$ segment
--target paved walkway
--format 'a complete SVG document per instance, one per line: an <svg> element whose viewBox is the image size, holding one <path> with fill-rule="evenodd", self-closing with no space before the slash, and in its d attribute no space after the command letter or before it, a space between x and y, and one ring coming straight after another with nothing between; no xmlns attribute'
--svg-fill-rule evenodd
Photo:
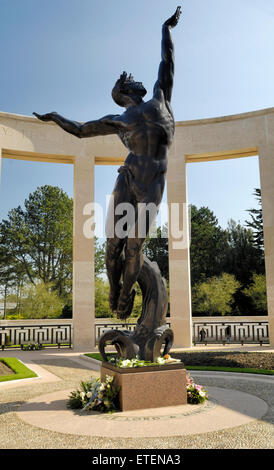
<svg viewBox="0 0 274 470"><path fill-rule="evenodd" d="M273 377L248 374L235 374L196 371L191 374L195 381L207 387L210 394L210 400L203 406L185 405L183 409L177 409L146 410L108 415L91 414L83 416L71 410L67 410L65 405L69 392L79 387L80 381L99 374L98 368L92 363L81 358L81 353L70 350L57 350L50 349L36 352L6 351L0 353L0 357L16 356L32 369L39 374L39 378L0 383L0 449L7 449L78 449L128 448L139 449L168 449L239 448L274 449L274 414ZM236 350L235 346L218 347L206 346L194 350ZM269 347L252 347L247 350L270 351ZM240 351L247 347L238 346Z"/></svg>

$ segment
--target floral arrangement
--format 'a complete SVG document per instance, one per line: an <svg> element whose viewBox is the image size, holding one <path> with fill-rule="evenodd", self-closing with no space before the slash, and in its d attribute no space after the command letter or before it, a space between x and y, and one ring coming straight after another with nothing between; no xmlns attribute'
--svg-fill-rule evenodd
<svg viewBox="0 0 274 470"><path fill-rule="evenodd" d="M113 384L114 377L107 375L105 381L101 382L100 378L92 378L88 381L82 381L80 384L80 390L73 391L70 395L67 403L67 407L73 409L91 410L105 412L112 412L117 410L116 403L116 399L120 389ZM203 402L208 399L208 395L207 390L203 387L194 383L194 381L188 373L186 386L187 390L187 403L192 404L198 404ZM108 361L122 368L135 367L141 367L151 365L167 364L169 358L161 357L158 358L156 363L142 361L137 357L134 359L112 359Z"/></svg>
<svg viewBox="0 0 274 470"><path fill-rule="evenodd" d="M138 355L135 358L131 359L124 359L120 358L112 357L108 359L108 362L113 364L118 367L122 368L141 367L157 365L162 365L170 363L181 362L179 359L175 359L173 358L168 354L167 354L163 357L158 357L156 361L156 362L147 361L139 359Z"/></svg>
<svg viewBox="0 0 274 470"><path fill-rule="evenodd" d="M33 342L29 342L29 343L23 345L22 348L23 351L35 350L39 350L44 349L42 345L43 344Z"/></svg>
<svg viewBox="0 0 274 470"><path fill-rule="evenodd" d="M189 376L191 375L189 373L187 376L187 402L190 404L197 404L202 403L206 400L208 399L208 394L206 389L200 385L195 384L193 379Z"/></svg>
<svg viewBox="0 0 274 470"><path fill-rule="evenodd" d="M138 355L136 358L131 359L127 359L111 357L108 361L108 362L113 364L118 367L123 368L143 367L148 366L165 364L166 360L162 357L158 357L156 362L152 362L139 359Z"/></svg>
<svg viewBox="0 0 274 470"><path fill-rule="evenodd" d="M101 382L100 378L92 378L88 381L83 381L80 383L81 389L76 391L72 392L67 403L67 407L73 409L92 410L94 411L109 412L116 410L115 401L119 391L118 387L114 386L113 381L114 377L107 375L105 382Z"/></svg>

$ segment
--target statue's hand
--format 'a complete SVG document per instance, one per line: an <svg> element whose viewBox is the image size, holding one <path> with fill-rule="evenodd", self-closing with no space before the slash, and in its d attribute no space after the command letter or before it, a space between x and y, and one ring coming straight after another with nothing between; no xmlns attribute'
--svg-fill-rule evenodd
<svg viewBox="0 0 274 470"><path fill-rule="evenodd" d="M181 13L181 6L178 6L175 13L163 24L166 26L174 28L178 23Z"/></svg>
<svg viewBox="0 0 274 470"><path fill-rule="evenodd" d="M41 115L35 112L33 112L33 116L34 115L40 120L46 122L51 121L53 120L53 116L57 114L56 112L53 112Z"/></svg>

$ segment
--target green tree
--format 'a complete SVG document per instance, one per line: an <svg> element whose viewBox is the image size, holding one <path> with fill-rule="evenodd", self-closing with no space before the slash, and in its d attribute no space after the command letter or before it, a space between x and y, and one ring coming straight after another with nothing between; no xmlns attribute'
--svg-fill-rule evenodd
<svg viewBox="0 0 274 470"><path fill-rule="evenodd" d="M261 256L259 250L254 244L254 239L252 230L244 227L240 224L231 219L228 224L227 233L228 244L225 251L225 255L224 270L228 273L235 275L236 279L242 284L244 288L250 284L253 273L261 273L264 268L261 262Z"/></svg>
<svg viewBox="0 0 274 470"><path fill-rule="evenodd" d="M94 243L94 265L95 287L95 317L106 317L111 316L111 312L108 305L108 295L109 289L107 283L105 283L101 277L105 272L105 241L100 245L99 239L95 236ZM62 318L72 318L72 294L70 293L64 298L65 302L64 307L62 311Z"/></svg>
<svg viewBox="0 0 274 470"><path fill-rule="evenodd" d="M13 258L13 266L17 265L23 270L31 283L35 285L38 279L46 284L51 283L61 296L72 290L72 244L73 202L61 188L46 185L39 188L25 200L25 211L20 206L9 211L7 219L0 222L0 250L4 251Z"/></svg>
<svg viewBox="0 0 274 470"><path fill-rule="evenodd" d="M192 303L193 313L204 315L226 315L231 313L232 311L233 296L241 284L236 280L234 276L226 273L224 273L219 277L215 276L199 283L194 286L192 290Z"/></svg>
<svg viewBox="0 0 274 470"><path fill-rule="evenodd" d="M18 307L20 304L20 299L21 291L25 278L25 273L20 264L16 262L11 253L4 249L0 242L0 291L4 305L4 317L5 319L7 308L7 299L10 294L14 294L14 301Z"/></svg>
<svg viewBox="0 0 274 470"><path fill-rule="evenodd" d="M248 227L253 231L254 241L254 242L258 249L262 252L263 257L264 245L263 222L262 212L261 189L259 188L255 188L253 195L254 195L258 202L260 208L256 208L250 209L246 212L249 212L251 219L251 221L245 221L247 227Z"/></svg>
<svg viewBox="0 0 274 470"><path fill-rule="evenodd" d="M95 277L95 317L99 318L103 318L112 317L112 312L109 307L109 300L108 302L109 294L109 286L107 282L103 279L99 277Z"/></svg>
<svg viewBox="0 0 274 470"><path fill-rule="evenodd" d="M57 318L61 315L62 309L64 305L57 292L51 289L54 287L50 284L45 284L42 280L35 285L30 283L25 285L22 292L20 311L18 313L25 318L35 319L50 318ZM14 296L11 295L9 298L10 301L14 301Z"/></svg>
<svg viewBox="0 0 274 470"><path fill-rule="evenodd" d="M6 316L6 310L7 298L9 294L10 290L14 283L14 273L13 268L11 264L12 260L9 256L7 256L3 249L1 250L0 248L0 257L1 261L0 268L0 291L3 303L4 303L4 320Z"/></svg>
<svg viewBox="0 0 274 470"><path fill-rule="evenodd" d="M220 275L224 269L224 255L227 244L227 234L219 225L217 217L214 214L208 207L202 207L198 209L195 205L191 205L191 242L190 249L191 271L191 279L192 285L215 275Z"/></svg>
<svg viewBox="0 0 274 470"><path fill-rule="evenodd" d="M94 268L95 278L100 277L104 272L105 274L105 257L106 241L101 244L100 244L99 240L96 236L94 239L94 248L95 252L94 257Z"/></svg>
<svg viewBox="0 0 274 470"><path fill-rule="evenodd" d="M169 279L169 273L168 250L168 227L166 223L165 225L156 229L155 237L148 237L144 245L143 252L147 257L151 261L155 261L158 265L160 270L163 277L167 280Z"/></svg>
<svg viewBox="0 0 274 470"><path fill-rule="evenodd" d="M244 294L250 299L255 314L262 315L267 315L267 306L266 283L266 279L264 274L253 274L252 281L251 285L244 290Z"/></svg>

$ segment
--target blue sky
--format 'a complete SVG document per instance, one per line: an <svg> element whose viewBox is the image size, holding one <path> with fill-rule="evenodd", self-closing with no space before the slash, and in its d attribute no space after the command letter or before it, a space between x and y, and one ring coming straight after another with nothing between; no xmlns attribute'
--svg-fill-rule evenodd
<svg viewBox="0 0 274 470"><path fill-rule="evenodd" d="M132 2L122 0L15 0L0 0L0 50L1 64L0 85L0 111L26 115L31 115L34 110L42 113L55 110L71 119L83 121L97 118L109 113L123 112L111 99L111 89L122 71L130 72L147 87L149 99L156 78L160 57L161 25L174 11L179 1L155 0ZM184 0L180 23L173 31L175 47L175 79L172 102L176 121L198 119L250 111L274 106L274 0ZM198 206L207 205L214 211L223 227L230 217L243 222L247 216L246 209L254 206L253 188L259 186L258 158L252 158L188 165L188 201ZM72 197L73 171L71 166L3 160L0 192L0 218L5 217L9 209L23 203L28 194L43 184L59 185ZM96 201L104 203L105 193L111 192L116 175L115 167L97 167L96 172Z"/></svg>

